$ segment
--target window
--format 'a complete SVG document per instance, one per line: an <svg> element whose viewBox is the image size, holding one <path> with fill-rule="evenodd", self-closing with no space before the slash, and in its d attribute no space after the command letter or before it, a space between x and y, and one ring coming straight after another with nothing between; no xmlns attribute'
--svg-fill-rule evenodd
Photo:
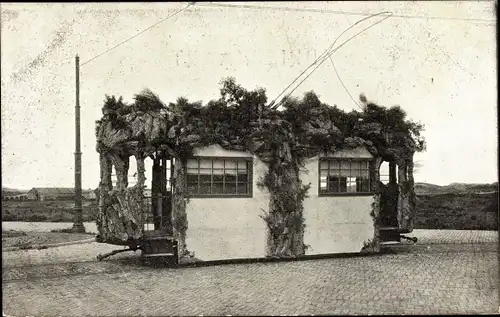
<svg viewBox="0 0 500 317"><path fill-rule="evenodd" d="M252 193L252 158L211 158L197 157L188 159L186 168L187 170L187 179L186 181L188 194L192 197L218 197L222 196L239 197L251 197Z"/></svg>
<svg viewBox="0 0 500 317"><path fill-rule="evenodd" d="M320 195L350 194L354 195L359 194L371 194L369 160L343 159L329 159L320 159L319 190Z"/></svg>

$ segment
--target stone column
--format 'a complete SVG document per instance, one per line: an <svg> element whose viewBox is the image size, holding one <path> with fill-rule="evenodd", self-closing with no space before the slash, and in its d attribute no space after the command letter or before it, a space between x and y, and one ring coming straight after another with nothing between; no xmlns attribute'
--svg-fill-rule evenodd
<svg viewBox="0 0 500 317"><path fill-rule="evenodd" d="M397 209L398 213L398 220L399 230L404 233L409 231L409 225L411 212L410 207L410 188L407 177L407 161L404 159L399 159L397 163L398 167L398 184L399 188L398 205Z"/></svg>

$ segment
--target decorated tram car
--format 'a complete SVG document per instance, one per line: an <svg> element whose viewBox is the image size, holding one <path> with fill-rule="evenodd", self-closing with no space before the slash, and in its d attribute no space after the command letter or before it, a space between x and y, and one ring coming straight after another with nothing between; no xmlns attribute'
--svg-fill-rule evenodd
<svg viewBox="0 0 500 317"><path fill-rule="evenodd" d="M175 262L190 257L200 261L272 257L277 258L339 253L379 252L381 244L409 239L417 241L404 235L412 232L416 205L413 175L413 154L424 146L412 137L412 123L404 120L405 113L399 108L386 109L369 103L364 113L344 113L335 108L319 103L315 95L308 95L287 113L282 113L249 104L242 106L221 106L225 98L204 107L182 100L182 104L167 107L151 92L138 96L133 105L126 105L114 98L108 98L103 109L103 117L96 125L97 149L100 159L99 210L97 221L99 242L130 247L98 258L129 250L141 250L144 257L167 258ZM152 159L151 195L146 197L146 159ZM137 183L131 187L128 182L130 158L136 159ZM344 132L334 125L354 119L357 123ZM384 180L379 169L383 163L388 167L388 179ZM380 116L393 120L386 123L377 121ZM262 92L244 92L253 98ZM116 185L112 180L113 168L116 176ZM205 116L214 116L214 120L207 120Z"/></svg>

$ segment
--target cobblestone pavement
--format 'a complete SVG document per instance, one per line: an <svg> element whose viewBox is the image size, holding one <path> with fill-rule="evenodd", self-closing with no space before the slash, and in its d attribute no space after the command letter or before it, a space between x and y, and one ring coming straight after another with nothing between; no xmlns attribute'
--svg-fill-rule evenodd
<svg viewBox="0 0 500 317"><path fill-rule="evenodd" d="M3 288L3 309L5 314L16 316L37 315L92 316L141 315L219 315L338 314L421 314L486 313L498 313L498 232L416 230L410 235L420 238L417 245L407 244L387 247L382 255L344 258L321 259L287 262L240 264L176 268L153 268L140 264L136 257L131 261L80 262L74 263L55 253L43 263L44 256L39 254L36 261L31 261L29 266L22 266L23 262L15 252L4 253ZM86 252L83 247L70 255L71 260L90 260L92 251L104 252L92 244L88 244Z"/></svg>
<svg viewBox="0 0 500 317"><path fill-rule="evenodd" d="M499 242L499 235L498 231L474 230L433 230L417 229L405 236L418 237L418 244L454 244L477 243Z"/></svg>

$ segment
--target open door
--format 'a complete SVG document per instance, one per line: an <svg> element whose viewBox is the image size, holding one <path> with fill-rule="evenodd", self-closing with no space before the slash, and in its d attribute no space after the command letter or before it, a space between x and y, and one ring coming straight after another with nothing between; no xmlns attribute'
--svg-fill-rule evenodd
<svg viewBox="0 0 500 317"><path fill-rule="evenodd" d="M152 223L155 231L159 231L171 235L173 231L172 224L172 183L171 185L173 167L172 163L173 159L168 158L165 154L157 153L154 158L153 163L151 202Z"/></svg>
<svg viewBox="0 0 500 317"><path fill-rule="evenodd" d="M398 218L398 204L399 190L397 178L397 165L393 162L383 162L380 167L380 181L382 186L380 201L380 237L383 242L391 241L398 242L400 241Z"/></svg>
<svg viewBox="0 0 500 317"><path fill-rule="evenodd" d="M162 257L169 261L173 260L173 263L178 263L177 242L173 236L172 207L173 186L171 184L173 172L173 159L169 157L163 151L159 151L150 157L153 159L152 181L150 203L150 210L144 233L144 240L141 248L145 257Z"/></svg>

